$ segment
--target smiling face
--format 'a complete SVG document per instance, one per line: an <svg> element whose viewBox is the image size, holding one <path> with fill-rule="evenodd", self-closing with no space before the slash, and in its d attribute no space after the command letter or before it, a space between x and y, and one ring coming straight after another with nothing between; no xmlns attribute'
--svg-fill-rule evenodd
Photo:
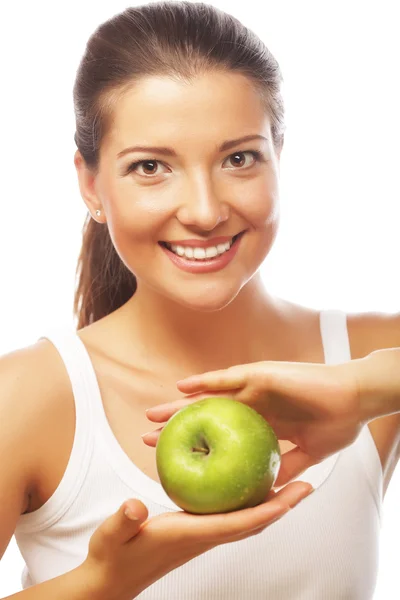
<svg viewBox="0 0 400 600"><path fill-rule="evenodd" d="M184 306L203 311L217 310L229 304L256 272L271 248L277 231L279 214L279 156L274 150L269 120L260 97L247 78L239 74L215 72L199 76L190 83L178 82L166 77L150 77L142 80L119 100L115 108L112 126L101 146L99 171L93 183L93 195L80 187L86 203L93 214L101 207L114 245L121 259L138 280L138 290L167 297ZM125 150L134 146L168 147L172 152L150 150ZM255 138L230 143L246 136ZM241 234L232 246L232 237Z"/></svg>

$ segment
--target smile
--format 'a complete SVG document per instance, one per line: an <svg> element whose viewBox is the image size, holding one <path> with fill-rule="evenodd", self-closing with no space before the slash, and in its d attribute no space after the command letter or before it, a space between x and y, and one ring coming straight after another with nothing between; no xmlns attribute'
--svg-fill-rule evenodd
<svg viewBox="0 0 400 600"><path fill-rule="evenodd" d="M158 242L161 248L173 264L182 270L191 273L198 274L215 272L225 268L234 258L238 250L244 232L244 230L227 241L213 246L209 246L205 247L164 242Z"/></svg>
<svg viewBox="0 0 400 600"><path fill-rule="evenodd" d="M166 248L178 256L188 258L186 259L201 260L205 260L217 257L230 250L231 247L240 234L233 236L231 240L214 246L202 247L196 247L172 244L167 242L161 242Z"/></svg>

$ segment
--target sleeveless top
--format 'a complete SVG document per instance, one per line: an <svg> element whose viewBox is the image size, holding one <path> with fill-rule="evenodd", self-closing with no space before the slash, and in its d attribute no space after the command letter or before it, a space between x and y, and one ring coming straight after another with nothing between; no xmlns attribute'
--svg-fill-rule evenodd
<svg viewBox="0 0 400 600"><path fill-rule="evenodd" d="M381 524L383 474L378 452L368 427L365 426L353 444L304 472L298 479L312 484L317 489L292 511L254 537L218 546L170 572L136 596L141 600L372 600L378 572L379 542ZM63 360L71 382L76 409L75 437L67 468L58 487L50 499L36 511L20 516L15 532L15 539L25 563L21 581L23 589L58 576L79 566L87 556L89 539L96 528L129 498L138 498L147 506L150 518L161 513L181 510L168 497L159 483L148 477L128 458L112 432L106 417L95 372L86 348L73 328L61 328L43 336L54 344ZM346 314L339 310L325 310L320 313L320 325L326 364L351 361Z"/></svg>

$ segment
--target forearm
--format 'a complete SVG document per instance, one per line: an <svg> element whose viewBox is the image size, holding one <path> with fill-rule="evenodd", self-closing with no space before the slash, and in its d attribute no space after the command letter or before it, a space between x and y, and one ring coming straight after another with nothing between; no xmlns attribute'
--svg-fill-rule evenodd
<svg viewBox="0 0 400 600"><path fill-rule="evenodd" d="M35 585L15 594L6 597L1 600L93 600L109 600L97 587L96 582L90 579L83 568L79 567L62 575L49 580L43 583Z"/></svg>
<svg viewBox="0 0 400 600"><path fill-rule="evenodd" d="M400 348L391 348L374 351L363 359L351 361L356 369L355 373L358 382L362 416L364 422L366 423L380 417L400 412Z"/></svg>

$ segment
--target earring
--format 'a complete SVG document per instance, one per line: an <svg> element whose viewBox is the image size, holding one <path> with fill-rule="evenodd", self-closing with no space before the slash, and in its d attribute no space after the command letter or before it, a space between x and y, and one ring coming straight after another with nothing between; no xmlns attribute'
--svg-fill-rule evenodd
<svg viewBox="0 0 400 600"><path fill-rule="evenodd" d="M101 212L101 210L97 209L96 212L96 216L100 216Z"/></svg>

